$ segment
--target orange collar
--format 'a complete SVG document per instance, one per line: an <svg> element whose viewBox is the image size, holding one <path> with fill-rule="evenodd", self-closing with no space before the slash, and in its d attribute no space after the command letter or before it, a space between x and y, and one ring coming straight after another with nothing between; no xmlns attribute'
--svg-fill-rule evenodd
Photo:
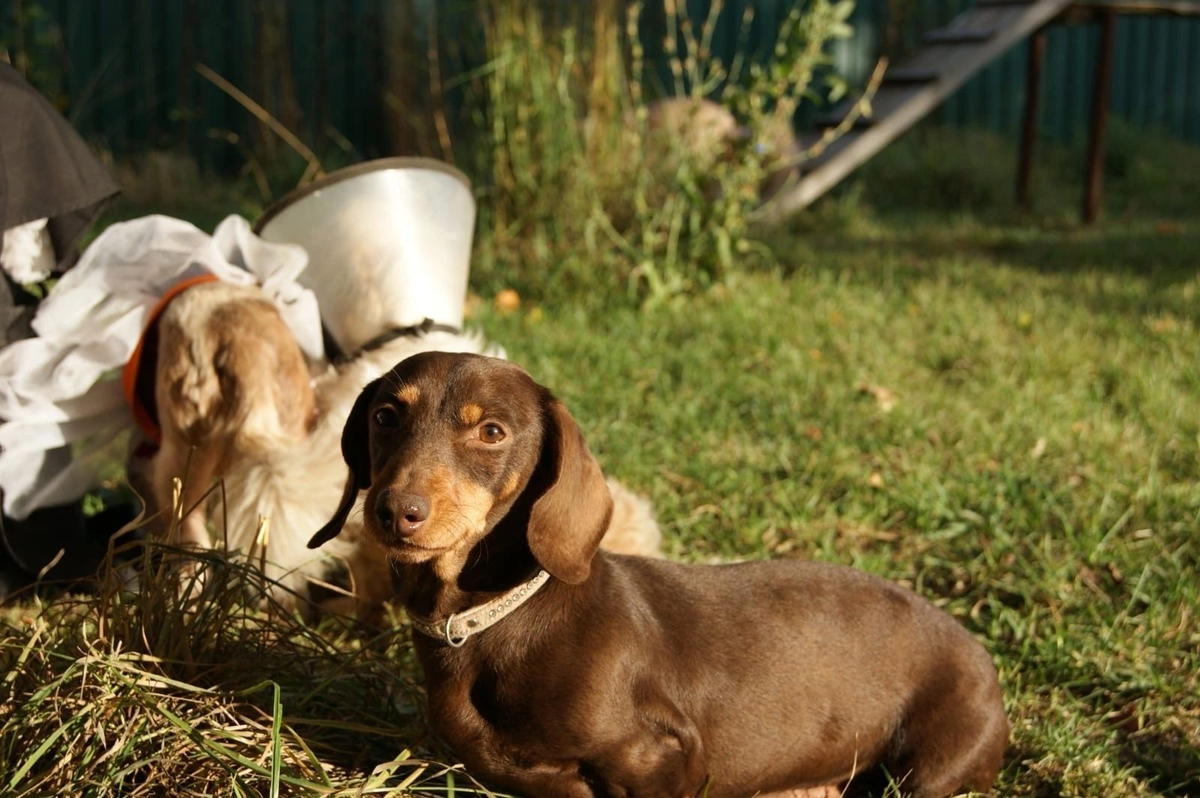
<svg viewBox="0 0 1200 798"><path fill-rule="evenodd" d="M122 385L125 398L131 409L135 421L150 442L157 447L161 442L161 430L158 424L154 392L154 373L157 357L157 344L156 325L167 305L184 291L198 284L217 281L218 277L212 274L203 274L181 280L170 287L159 300L149 314L146 324L133 352L122 371ZM143 360L147 361L143 370Z"/></svg>

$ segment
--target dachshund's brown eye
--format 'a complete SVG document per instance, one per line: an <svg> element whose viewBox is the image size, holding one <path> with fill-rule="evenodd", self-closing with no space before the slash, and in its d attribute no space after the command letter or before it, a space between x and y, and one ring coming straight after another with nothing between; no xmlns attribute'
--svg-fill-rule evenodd
<svg viewBox="0 0 1200 798"><path fill-rule="evenodd" d="M502 441L505 437L505 433L502 427L493 423L489 423L481 426L479 430L479 439L485 443L493 444Z"/></svg>
<svg viewBox="0 0 1200 798"><path fill-rule="evenodd" d="M399 417L395 409L389 406L385 406L377 409L373 415L373 420L376 426L382 428L394 428L398 426L399 422Z"/></svg>

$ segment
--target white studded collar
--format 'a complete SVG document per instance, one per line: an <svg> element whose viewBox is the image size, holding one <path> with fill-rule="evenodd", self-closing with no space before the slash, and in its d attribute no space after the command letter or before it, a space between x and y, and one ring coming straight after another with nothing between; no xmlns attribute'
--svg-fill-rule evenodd
<svg viewBox="0 0 1200 798"><path fill-rule="evenodd" d="M424 635L444 642L453 647L461 647L471 635L482 631L497 623L530 598L549 581L549 573L540 569L532 578L483 604L459 613L454 613L444 620L437 620L409 613L413 627Z"/></svg>

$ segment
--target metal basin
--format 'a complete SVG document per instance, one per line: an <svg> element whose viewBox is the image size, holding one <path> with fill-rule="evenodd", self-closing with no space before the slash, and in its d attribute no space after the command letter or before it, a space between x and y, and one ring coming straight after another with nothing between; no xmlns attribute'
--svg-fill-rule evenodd
<svg viewBox="0 0 1200 798"><path fill-rule="evenodd" d="M322 320L334 342L346 353L356 353L364 343L389 330L419 325L426 320L461 329L463 317L476 207L469 179L458 170L437 160L399 157L366 162L334 172L283 197L267 209L254 230L266 241L301 245L309 254L309 264L297 280L312 290L318 299Z"/></svg>

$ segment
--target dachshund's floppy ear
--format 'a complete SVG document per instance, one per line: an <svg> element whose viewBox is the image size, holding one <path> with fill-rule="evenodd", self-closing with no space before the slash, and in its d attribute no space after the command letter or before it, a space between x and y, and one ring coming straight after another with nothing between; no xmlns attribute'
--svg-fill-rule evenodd
<svg viewBox="0 0 1200 798"><path fill-rule="evenodd" d="M552 397L546 399L546 428L542 457L550 466L552 478L548 488L535 502L531 509L527 535L530 550L543 568L558 579L573 584L581 583L589 576L591 561L607 529L612 511L612 500L598 464L590 452L576 423L562 403Z"/></svg>
<svg viewBox="0 0 1200 798"><path fill-rule="evenodd" d="M337 536L341 531L360 491L370 487L371 481L369 449L369 430L367 412L383 379L376 379L365 387L356 400L344 427L341 442L342 454L349 468L349 473L340 503L332 519L321 528L307 544L310 549L317 548Z"/></svg>

